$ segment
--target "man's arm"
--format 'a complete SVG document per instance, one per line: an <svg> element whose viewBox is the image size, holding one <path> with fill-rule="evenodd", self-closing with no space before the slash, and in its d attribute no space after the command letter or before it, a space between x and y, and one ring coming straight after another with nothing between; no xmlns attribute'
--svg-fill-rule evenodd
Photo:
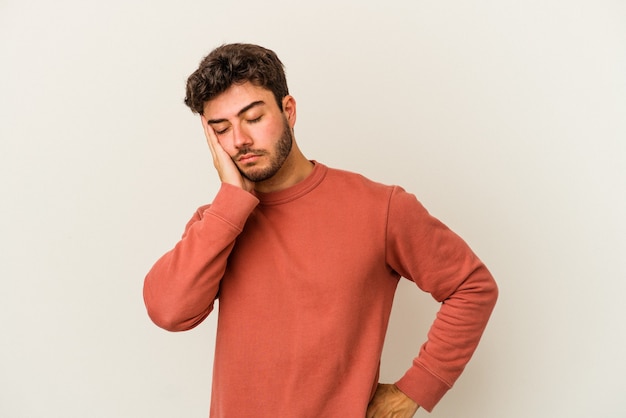
<svg viewBox="0 0 626 418"><path fill-rule="evenodd" d="M455 382L475 351L496 302L498 290L492 275L464 241L438 220L430 215L414 196L397 187L390 201L387 237L387 260L390 266L402 276L411 280L442 304L430 329L427 340L422 346L412 366L396 384L399 389L423 408L430 411Z"/></svg>
<svg viewBox="0 0 626 418"><path fill-rule="evenodd" d="M247 218L259 202L250 192L255 184L242 177L232 160L219 143L212 128L203 115L201 120L206 139L212 155L214 165L222 182L221 187L212 205L200 208L188 223L182 238L175 247L160 258L147 275L144 284L144 300L150 317L158 326L171 331L187 330L196 326L210 313L219 289L219 284L225 272L228 257L234 245L235 239L241 232Z"/></svg>
<svg viewBox="0 0 626 418"><path fill-rule="evenodd" d="M203 320L211 311L219 289L219 285L226 269L228 257L238 236L242 231L246 220L259 201L251 194L228 184L223 184L211 205L200 208L189 222L181 240L157 261L145 278L144 287L144 300L150 317L158 326L171 331L180 331L193 328Z"/></svg>

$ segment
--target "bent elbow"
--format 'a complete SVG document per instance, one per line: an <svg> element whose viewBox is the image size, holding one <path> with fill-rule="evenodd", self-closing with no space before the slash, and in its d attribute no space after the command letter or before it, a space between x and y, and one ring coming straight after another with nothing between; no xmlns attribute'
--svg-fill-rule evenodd
<svg viewBox="0 0 626 418"><path fill-rule="evenodd" d="M207 311L197 315L192 316L183 314L170 309L151 309L149 305L146 304L148 316L154 324L163 329L172 332L186 331L196 327L198 325L206 318L212 309L210 307Z"/></svg>
<svg viewBox="0 0 626 418"><path fill-rule="evenodd" d="M145 285L143 295L144 303L148 316L154 324L163 329L168 331L175 332L190 330L196 326L205 319L212 310L214 304L210 304L203 312L192 312L184 307L189 305L181 301L176 302L171 298L156 297L152 294L147 286Z"/></svg>
<svg viewBox="0 0 626 418"><path fill-rule="evenodd" d="M487 287L486 292L488 295L492 308L494 307L498 299L499 295L499 288L494 278L492 276L490 282Z"/></svg>
<svg viewBox="0 0 626 418"><path fill-rule="evenodd" d="M182 323L179 318L172 314L162 310L156 309L152 309L146 304L148 315L152 322L159 327L167 331L174 332L184 331L185 329L182 325Z"/></svg>

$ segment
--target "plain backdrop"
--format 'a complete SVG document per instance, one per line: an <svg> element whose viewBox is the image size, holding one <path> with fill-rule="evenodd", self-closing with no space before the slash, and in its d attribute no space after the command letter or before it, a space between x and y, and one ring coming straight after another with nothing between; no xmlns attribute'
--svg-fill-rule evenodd
<svg viewBox="0 0 626 418"><path fill-rule="evenodd" d="M285 64L291 91L298 103L297 139L306 156L334 167L356 171L383 183L399 184L416 195L428 209L464 238L495 274L501 297L479 348L461 378L430 416L434 417L494 418L549 417L625 417L626 314L626 4L617 0L383 1L274 1L0 0L0 338L0 416L8 418L55 417L207 417L210 396L215 316L188 333L168 333L154 326L146 315L141 293L143 278L156 259L175 244L196 207L211 201L219 186L197 117L182 104L185 79L211 49L225 42L254 42L275 50ZM399 287L382 363L382 379L394 382L410 365L438 308L433 300L404 279Z"/></svg>

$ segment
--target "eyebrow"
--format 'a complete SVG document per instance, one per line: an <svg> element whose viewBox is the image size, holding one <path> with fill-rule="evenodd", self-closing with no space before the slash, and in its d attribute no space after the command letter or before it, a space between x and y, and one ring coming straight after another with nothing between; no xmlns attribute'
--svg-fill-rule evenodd
<svg viewBox="0 0 626 418"><path fill-rule="evenodd" d="M259 101L255 101L247 105L240 110L237 114L238 117L245 113L252 108L258 106L263 105L266 103L265 102L261 100ZM228 120L223 118L222 118L220 119L212 119L207 121L208 124L216 124L220 123L225 122Z"/></svg>

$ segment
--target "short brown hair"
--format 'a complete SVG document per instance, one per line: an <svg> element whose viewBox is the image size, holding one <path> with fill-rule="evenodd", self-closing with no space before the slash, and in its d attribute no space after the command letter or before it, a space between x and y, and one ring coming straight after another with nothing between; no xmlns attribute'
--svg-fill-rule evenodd
<svg viewBox="0 0 626 418"><path fill-rule="evenodd" d="M236 43L222 45L211 52L202 60L197 70L189 76L186 86L186 95L184 102L194 113L203 114L204 106L207 102L225 91L233 84L242 84L246 82L268 89L273 93L279 107L282 111L282 99L289 94L283 65L274 52L257 45Z"/></svg>

